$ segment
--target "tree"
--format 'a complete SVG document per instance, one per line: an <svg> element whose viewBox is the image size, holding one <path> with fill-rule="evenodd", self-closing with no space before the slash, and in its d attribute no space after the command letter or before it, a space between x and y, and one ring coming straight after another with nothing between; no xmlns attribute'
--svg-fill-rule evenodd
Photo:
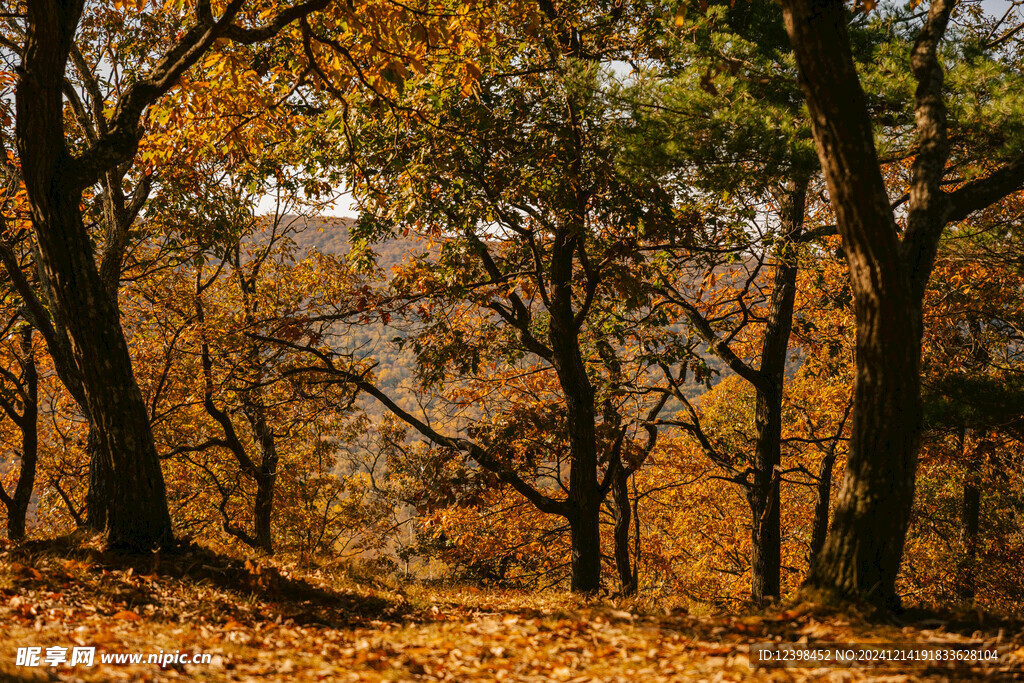
<svg viewBox="0 0 1024 683"><path fill-rule="evenodd" d="M13 450L18 462L18 474L14 490L10 495L0 482L0 501L5 505L7 512L7 534L9 539L19 541L24 538L26 529L26 518L34 487L39 451L38 425L39 407L39 376L35 346L33 342L34 330L31 326L15 317L0 330L0 339L4 339L3 352L9 352L15 366L11 368L0 366L0 410L17 428L20 433L20 449Z"/></svg>
<svg viewBox="0 0 1024 683"><path fill-rule="evenodd" d="M956 525L947 532L960 541L958 555L947 563L956 568L951 597L970 604L978 598L979 577L996 572L1002 563L982 537L991 532L1019 492L1010 473L1017 469L1024 424L1024 368L1021 355L1022 270L1019 263L1020 233L1017 217L1022 203L1019 194L949 230L937 256L936 275L926 294L923 370L925 421L924 452L930 456L925 472L935 468L947 476L951 470L961 480ZM987 598L991 600L994 592L990 586Z"/></svg>
<svg viewBox="0 0 1024 683"><path fill-rule="evenodd" d="M69 147L63 101L65 71L75 49L75 36L83 16L84 1L66 3L44 0L28 3L16 100L16 135L19 157L40 256L39 269L44 274L50 302L66 324L76 365L80 371L83 397L101 445L102 470L110 473L106 521L111 545L136 550L169 544L173 540L164 484L146 414L120 324L117 303L103 281L81 213L83 191L126 164L131 165L143 133L140 124L145 109L174 86L182 74L197 62L219 37L250 43L268 39L292 22L326 6L329 0L314 0L273 13L268 22L252 28L236 23L245 2L233 0L216 19L208 2L196 3L194 24L155 59L122 94L96 138L77 154Z"/></svg>
<svg viewBox="0 0 1024 683"><path fill-rule="evenodd" d="M653 177L616 166L612 145L619 112L600 92L601 61L575 58L581 47L559 44L561 15L543 29L550 40L530 38L527 49L493 56L495 68L466 93L434 79L408 96L415 104L431 91L437 106L405 113L406 100L396 102L394 117L381 123L368 115L353 135L357 189L367 205L359 237L379 238L401 230L418 230L440 246L438 258L413 261L394 282L390 301L381 293L384 318L401 315L419 327L404 343L416 345L423 387L443 395L465 379L463 392L486 392L487 375L503 378L504 388L479 401L486 408L456 435L402 408L367 377L329 367L321 354L319 371L335 372L375 397L438 447L467 455L544 512L565 518L572 538L571 588L590 593L601 585L600 507L619 469L629 472L642 462L648 427L666 399L628 388L632 378L645 377L660 344L664 344L664 358L676 363L687 357L685 336L651 331L668 324L664 312L647 310L651 300L639 284L658 243L669 240L669 232L690 224L692 213ZM663 254L663 259L681 261L686 255ZM633 584L623 569L623 584Z"/></svg>
<svg viewBox="0 0 1024 683"><path fill-rule="evenodd" d="M922 417L920 382L922 302L943 227L1003 198L1024 185L1024 157L1007 149L1009 160L982 178L970 179L949 193L941 188L949 171L950 150L940 48L955 3L951 0L933 0L911 51L910 68L917 83L914 105L917 138L905 213L905 229L900 230L886 189L874 143L871 114L853 61L845 4L840 0L783 0L785 24L792 43L816 143L849 266L857 320L857 366L849 461L830 533L806 583L808 590L827 599L855 598L893 609L900 604L895 588L913 496Z"/></svg>
<svg viewBox="0 0 1024 683"><path fill-rule="evenodd" d="M631 151L638 163L656 163L664 176L681 175L696 189L729 198L704 212L703 221L741 220L750 236L741 254L747 264L720 264L712 274L710 287L660 285L661 296L675 308L726 367L754 386L756 398L755 435L745 470L726 466L730 479L742 487L750 505L752 542L752 598L758 602L780 597L782 423L783 395L800 253L804 245L829 233L828 227L805 228L817 168L779 10L769 3L752 2L735 4L716 3L689 17L677 15L659 38L661 62L642 70L626 93L638 119ZM710 446L696 419L697 411L692 410L676 423ZM720 467L727 462L705 449Z"/></svg>
<svg viewBox="0 0 1024 683"><path fill-rule="evenodd" d="M157 448L164 463L177 526L188 533L211 527L265 554L295 547L296 526L313 535L320 522L337 516L319 506L342 491L330 473L334 449L331 430L346 430L348 401L342 387L309 387L282 372L291 360L288 349L257 337L287 316L290 333L318 334L329 322L317 321L317 302L344 288L339 280L321 281L314 273L327 257L311 255L297 262L291 236L312 228L305 218L285 213L302 207L300 202L281 203L274 216L252 216L255 199L230 178L219 176L201 183L203 199L181 201L180 189L154 199L161 213L146 223L153 240L135 250L133 267L126 272L124 319L133 346L140 386L148 408ZM321 529L322 540L313 544L330 546L329 529Z"/></svg>

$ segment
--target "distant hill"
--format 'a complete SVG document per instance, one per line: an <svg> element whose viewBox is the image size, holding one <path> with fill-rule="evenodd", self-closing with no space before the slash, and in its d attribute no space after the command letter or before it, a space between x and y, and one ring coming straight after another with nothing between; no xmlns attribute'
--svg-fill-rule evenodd
<svg viewBox="0 0 1024 683"><path fill-rule="evenodd" d="M364 353L374 357L379 364L377 370L378 381L382 389L393 393L407 410L417 407L407 383L412 378L415 362L411 349L400 349L391 342L392 338L405 336L402 330L389 326L373 325L353 335L349 341ZM287 216L281 223L289 227L289 235L300 253L316 250L322 253L345 254L349 249L349 231L356 219L345 217L311 217ZM425 243L416 237L402 237L373 245L378 264L386 273L410 256L427 250ZM705 351L701 355L712 369L719 373L711 377L712 386L729 373L719 358ZM704 385L690 381L685 388L688 398L695 399L706 390ZM380 412L380 407L370 406L371 413ZM678 409L674 400L669 408Z"/></svg>
<svg viewBox="0 0 1024 683"><path fill-rule="evenodd" d="M349 231L355 223L355 219L347 217L315 217L285 216L281 225L287 225L290 231L289 236L295 243L300 253L307 252L314 249L322 253L335 254L346 254L349 250ZM400 263L411 253L420 253L425 251L424 243L415 237L390 239L373 246L373 250L378 256L377 262L385 272L390 271L391 267Z"/></svg>
<svg viewBox="0 0 1024 683"><path fill-rule="evenodd" d="M302 228L290 235L301 251L307 251L314 248L324 253L342 254L347 252L349 247L349 229L355 224L355 219L344 217L324 217L320 218L286 217L286 220L295 220L302 223Z"/></svg>

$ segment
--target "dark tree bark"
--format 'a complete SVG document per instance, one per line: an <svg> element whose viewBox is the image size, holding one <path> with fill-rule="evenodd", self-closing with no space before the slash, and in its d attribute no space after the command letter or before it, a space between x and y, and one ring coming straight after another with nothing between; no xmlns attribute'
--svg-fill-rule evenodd
<svg viewBox="0 0 1024 683"><path fill-rule="evenodd" d="M136 551L171 544L172 535L163 480L143 401L135 380L116 305L102 285L80 209L83 187L81 171L65 145L62 88L69 53L82 10L82 2L61 3L43 0L28 3L27 34L16 94L17 119L16 133L23 174L39 248L39 269L45 274L51 301L66 324L74 360L79 371L85 403L101 446L100 467L111 473L106 521L111 545Z"/></svg>
<svg viewBox="0 0 1024 683"><path fill-rule="evenodd" d="M90 457L89 481L86 505L87 513L84 521L76 516L76 524L101 532L106 526L106 514L109 504L105 496L105 486L112 475L102 467L105 460L99 456L102 444L88 411L80 372L73 354L68 330L56 307L50 300L46 274L39 265L38 249L31 250L36 257L32 260L40 284L36 288L30 283L16 254L14 245L0 240L0 257L15 289L24 302L20 313L43 337L58 376L78 405L88 424L88 438L87 451ZM4 169L8 176L20 180L18 169L5 164Z"/></svg>
<svg viewBox="0 0 1024 683"><path fill-rule="evenodd" d="M920 382L921 298L913 296L909 269L901 261L897 232L874 148L870 120L850 52L845 9L841 1L790 0L784 3L784 12L811 115L813 130L847 255L854 294L857 325L857 361L851 444L847 471L829 536L808 578L808 586L844 597L857 597L891 608L899 605L895 587L912 500L921 420Z"/></svg>
<svg viewBox="0 0 1024 683"><path fill-rule="evenodd" d="M1024 160L1019 159L986 178L946 195L940 187L948 154L945 107L942 98L943 70L936 53L952 8L952 0L934 0L911 54L911 67L918 84L915 100L919 152L913 164L905 233L900 240L873 143L871 120L853 61L847 29L848 14L842 0L783 0L784 19L795 55L821 165L825 175L849 267L857 326L857 358L849 460L830 532L808 576L806 590L813 597L828 600L859 599L887 608L900 607L895 589L913 497L922 418L920 379L923 292L931 272L943 226L1016 190L1024 179Z"/></svg>
<svg viewBox="0 0 1024 683"><path fill-rule="evenodd" d="M268 555L274 553L272 528L275 488L279 458L274 435L266 417L266 412L261 396L257 395L249 398L244 411L253 433L259 463L256 475L257 490L254 505L254 531L257 547Z"/></svg>
<svg viewBox="0 0 1024 683"><path fill-rule="evenodd" d="M111 459L103 454L104 445L100 438L99 431L92 423L90 417L87 441L87 452L89 456L88 485L86 497L85 527L96 532L102 532L107 528L108 518L108 512L112 504L110 496L110 489L114 475L110 468Z"/></svg>
<svg viewBox="0 0 1024 683"><path fill-rule="evenodd" d="M571 574L571 589L575 592L590 593L600 590L601 549L600 538L600 508L604 495L598 483L598 466L595 393L585 366L579 343L579 326L573 306L573 263L579 240L584 239L581 213L578 225L562 226L556 235L551 250L548 343L551 349L550 359L558 378L566 404L570 465L567 507L572 543Z"/></svg>
<svg viewBox="0 0 1024 683"><path fill-rule="evenodd" d="M620 593L625 596L631 596L636 594L638 587L638 574L630 556L631 501L628 489L628 482L631 475L624 469L620 467L613 476L611 493L613 505L614 527L614 551L616 568L619 579Z"/></svg>
<svg viewBox="0 0 1024 683"><path fill-rule="evenodd" d="M755 422L756 434L753 482L747 491L752 514L752 598L756 602L779 599L781 592L780 569L781 560L780 483L782 411L784 376L790 338L797 278L796 245L803 229L805 211L807 180L797 180L789 183L777 193L780 223L780 237L775 255L776 263L762 347L760 367L761 381L756 385L755 408Z"/></svg>
<svg viewBox="0 0 1024 683"><path fill-rule="evenodd" d="M0 485L0 500L7 509L7 535L10 540L19 541L25 537L27 515L34 487L38 458L38 374L32 342L33 328L25 324L19 332L20 356L18 360L22 370L14 390L20 399L21 407L20 414L12 402L0 396L0 409L17 425L21 435L21 448L19 454L19 472L13 495L9 495Z"/></svg>
<svg viewBox="0 0 1024 683"><path fill-rule="evenodd" d="M112 546L138 550L170 544L172 537L163 481L145 409L134 375L115 304L101 286L91 246L80 212L81 190L69 185L62 169L68 157L59 120L42 127L28 121L44 122L54 113L61 114L59 86L51 98L46 77L33 78L34 56L52 49L46 32L30 32L26 53L26 66L18 87L18 136L26 183L40 247L41 265L52 284L53 299L67 321L76 363L80 371L88 411L102 446L101 467L113 473L106 519Z"/></svg>

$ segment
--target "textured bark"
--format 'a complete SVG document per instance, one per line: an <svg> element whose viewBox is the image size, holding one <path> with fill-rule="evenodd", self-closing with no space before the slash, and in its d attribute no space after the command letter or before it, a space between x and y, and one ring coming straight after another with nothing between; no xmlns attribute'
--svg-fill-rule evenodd
<svg viewBox="0 0 1024 683"><path fill-rule="evenodd" d="M0 485L0 498L7 510L7 535L10 540L19 541L25 537L27 514L34 486L38 457L38 374L32 344L33 329L27 325L19 332L20 338L21 356L19 360L22 368L21 379L21 386L16 389L22 404L21 412L17 413L12 405L5 402L3 408L16 423L21 433L20 463L18 477L13 495L9 496Z"/></svg>
<svg viewBox="0 0 1024 683"><path fill-rule="evenodd" d="M111 546L139 551L169 544L173 541L164 484L143 400L135 380L116 305L101 283L90 241L80 211L82 196L81 174L65 145L64 133L62 83L73 36L82 11L82 2L59 3L49 0L28 3L27 38L16 93L17 122L16 133L24 180L39 248L39 268L45 274L51 301L66 322L74 360L79 370L85 402L102 448L101 465L112 473L106 522Z"/></svg>
<svg viewBox="0 0 1024 683"><path fill-rule="evenodd" d="M106 512L109 505L101 485L111 476L99 469L101 462L98 453L101 443L88 411L80 372L72 352L68 330L56 306L50 301L47 275L40 265L38 250L34 250L34 262L39 282L38 290L26 279L12 246L0 240L0 257L11 281L23 301L22 316L41 333L58 376L78 405L88 424L88 442L87 451L90 457L89 480L86 521L76 517L76 523L101 532L106 527Z"/></svg>
<svg viewBox="0 0 1024 683"><path fill-rule="evenodd" d="M108 518L108 512L112 504L110 497L111 483L114 475L110 468L111 459L103 453L104 445L100 438L99 432L90 419L87 444L87 451L89 456L88 485L86 500L86 509L85 524L88 529L98 532L102 532L107 528Z"/></svg>
<svg viewBox="0 0 1024 683"><path fill-rule="evenodd" d="M255 473L257 486L256 497L254 503L254 534L257 547L267 554L273 554L274 550L273 544L272 523L275 488L279 458L274 435L266 417L266 411L261 398L258 394L251 398L245 408L245 414L253 433L259 464Z"/></svg>
<svg viewBox="0 0 1024 683"><path fill-rule="evenodd" d="M625 596L631 596L636 594L638 586L637 573L631 561L630 554L631 503L628 488L629 473L619 467L613 478L611 491L612 495L614 522L614 551L616 568L619 579L620 593Z"/></svg>
<svg viewBox="0 0 1024 683"><path fill-rule="evenodd" d="M553 249L551 271L551 316L549 340L556 372L566 401L570 459L568 507L572 540L571 587L575 592L594 592L600 589L600 566L601 562L599 516L601 500L597 474L596 412L593 389L585 368L579 344L578 331L572 306L572 264L577 242L566 233L557 238Z"/></svg>
<svg viewBox="0 0 1024 683"><path fill-rule="evenodd" d="M571 567L571 591L581 593L596 593L600 588L600 574L601 566L599 514L600 506L599 501L589 506L572 507L568 518L572 548Z"/></svg>
<svg viewBox="0 0 1024 683"><path fill-rule="evenodd" d="M220 37L248 44L270 39L290 23L326 7L332 0L309 0L281 10L257 27L232 26L245 0L229 0L216 18L208 1L196 4L195 23L181 31L165 53L145 72L133 74L109 117L85 74L81 73L98 117L95 131L86 131L89 144L79 156L73 158L64 139L64 80L69 58L81 59L73 42L84 7L84 0L30 0L26 5L26 35L16 91L16 134L22 171L39 247L38 265L53 307L54 319L64 318L74 364L78 366L84 406L96 434L92 482L98 485L109 471L109 485L91 492L91 517L96 524L104 523L112 546L139 550L173 542L162 476L144 406L133 372L119 319L116 299L103 284L117 281L127 218L140 209L142 204L121 205L121 217L110 214L115 231L107 233L110 248L98 270L80 210L83 189L105 180L115 191L116 169L132 161L143 133L139 123L146 108L173 87ZM81 119L85 107L69 92L69 103ZM118 212L117 197L109 207Z"/></svg>
<svg viewBox="0 0 1024 683"><path fill-rule="evenodd" d="M808 589L828 599L862 599L891 609L900 606L895 587L912 503L922 416L920 392L921 296L933 262L942 219L935 198L945 159L944 111L941 105L941 70L933 53L950 11L941 0L932 3L928 24L930 32L916 44L912 61L919 84L916 113L922 151L914 169L907 235L900 243L874 147L870 117L853 62L847 31L847 14L842 0L783 0L784 15L811 118L813 133L845 248L855 300L857 328L857 359L850 455L831 530L806 580Z"/></svg>

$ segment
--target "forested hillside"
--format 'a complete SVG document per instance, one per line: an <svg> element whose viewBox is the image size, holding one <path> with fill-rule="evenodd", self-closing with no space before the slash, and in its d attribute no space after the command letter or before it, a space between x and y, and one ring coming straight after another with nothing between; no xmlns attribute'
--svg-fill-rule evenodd
<svg viewBox="0 0 1024 683"><path fill-rule="evenodd" d="M923 678L1020 675L1024 586L1024 4L997 0L870 0L456 1L23 0L0 9L0 470L0 679L397 680L687 680L845 676L843 643L869 642L889 655L857 654L860 664ZM156 662L109 659L133 650L161 652ZM355 218L330 216L349 197ZM180 660L180 649L211 657Z"/></svg>

